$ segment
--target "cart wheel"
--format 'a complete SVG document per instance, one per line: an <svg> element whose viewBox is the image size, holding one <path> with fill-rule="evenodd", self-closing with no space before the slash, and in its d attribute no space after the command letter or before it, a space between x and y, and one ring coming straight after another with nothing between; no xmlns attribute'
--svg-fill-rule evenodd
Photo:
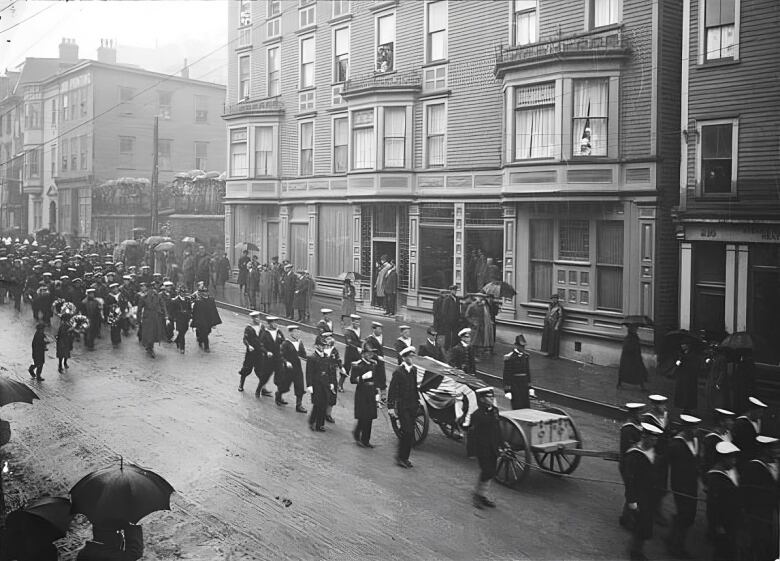
<svg viewBox="0 0 780 561"><path fill-rule="evenodd" d="M546 472L553 475L570 474L574 472L580 463L581 456L568 453L565 449L546 452L542 452L532 451L538 465ZM552 407L543 409L545 412L554 413L568 417L574 432L574 435L577 442L576 448L582 449L582 441L580 433L572 418L568 416L566 412L559 408Z"/></svg>
<svg viewBox="0 0 780 561"><path fill-rule="evenodd" d="M429 428L429 415L426 403L425 403L421 397L418 404L418 409L414 420L415 426L413 446L417 446L423 442L427 436ZM391 425L395 434L399 439L401 436L401 429L398 419L391 417Z"/></svg>
<svg viewBox="0 0 780 561"><path fill-rule="evenodd" d="M501 484L511 487L515 487L526 478L531 468L531 451L523 431L511 421L502 417L499 421L500 440L495 479Z"/></svg>

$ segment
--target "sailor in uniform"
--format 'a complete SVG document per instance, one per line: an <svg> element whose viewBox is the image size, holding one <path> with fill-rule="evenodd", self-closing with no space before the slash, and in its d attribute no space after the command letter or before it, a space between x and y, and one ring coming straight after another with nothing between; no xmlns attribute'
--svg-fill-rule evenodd
<svg viewBox="0 0 780 561"><path fill-rule="evenodd" d="M243 335L243 343L245 347L245 356L242 366L239 371L240 380L238 388L238 392L243 392L245 379L253 370L259 379L261 376L261 364L265 357L265 351L260 337L263 327L260 322L260 316L262 314L258 311L253 311L249 313L252 323L246 326Z"/></svg>
<svg viewBox="0 0 780 561"><path fill-rule="evenodd" d="M645 404L636 402L630 402L625 404L629 416L625 423L621 426L619 434L619 470L625 486L626 481L625 474L625 456L628 450L633 447L640 441L642 436L641 417L640 412L645 408ZM629 509L627 501L624 501L623 511L619 519L620 525L632 531L636 523L636 511Z"/></svg>
<svg viewBox="0 0 780 561"><path fill-rule="evenodd" d="M322 315L321 319L316 326L320 333L333 332L333 322L330 316L333 310L326 308L322 308L320 311Z"/></svg>
<svg viewBox="0 0 780 561"><path fill-rule="evenodd" d="M779 468L777 454L778 438L758 434L756 438L756 449L757 457L747 462L739 472L742 503L745 507L745 518L750 541L751 559L759 561L771 561L778 558L778 531L780 527L778 516L778 506L780 499Z"/></svg>
<svg viewBox="0 0 780 561"><path fill-rule="evenodd" d="M720 408L715 408L714 414L716 425L712 430L705 435L701 447L701 455L702 473L707 473L713 466L717 458L716 445L721 442L732 442L732 430L734 423L735 413L729 410Z"/></svg>
<svg viewBox="0 0 780 561"><path fill-rule="evenodd" d="M695 430L701 419L690 415L680 414L681 430L670 440L668 457L669 461L671 489L673 493L676 512L667 542L668 552L676 558L692 558L685 547L685 541L688 530L694 523L697 510L698 480L699 471L699 440L695 434Z"/></svg>
<svg viewBox="0 0 780 561"><path fill-rule="evenodd" d="M362 349L361 358L352 364L350 370L350 382L356 385L354 401L354 416L356 420L356 426L353 432L353 437L358 446L366 448L375 448L370 442L373 420L377 418L377 401L378 395L373 376L374 367L376 363L373 359L376 348L370 344L366 344Z"/></svg>
<svg viewBox="0 0 780 561"><path fill-rule="evenodd" d="M361 349L362 345L360 327L361 316L354 314L350 314L351 325L344 330L345 346L344 367L345 373L340 376L338 388L339 392L344 392L343 386L352 364L361 359Z"/></svg>
<svg viewBox="0 0 780 561"><path fill-rule="evenodd" d="M756 438L762 431L762 417L764 412L768 406L762 401L755 397L751 396L748 398L749 408L744 415L738 416L734 423L733 434L733 439L734 443L740 450L738 461L740 467L756 457L757 449Z"/></svg>
<svg viewBox="0 0 780 561"><path fill-rule="evenodd" d="M366 337L364 344L369 344L375 348L374 359L376 362L374 369L374 382L380 393L380 400L383 404L386 400L387 394L386 395L387 386L383 345L383 327L381 323L375 321L371 323L372 333Z"/></svg>
<svg viewBox="0 0 780 561"><path fill-rule="evenodd" d="M526 340L522 334L518 334L515 339L514 347L512 351L504 356L503 377L505 395L511 402L512 410L530 408L531 381L529 361L530 357L525 351Z"/></svg>
<svg viewBox="0 0 780 561"><path fill-rule="evenodd" d="M449 364L454 367L459 369L468 374L476 374L475 355L473 347L471 345L472 330L469 328L464 328L458 332L459 342L450 349Z"/></svg>
<svg viewBox="0 0 780 561"><path fill-rule="evenodd" d="M397 354L397 364L400 365L403 361L401 357L400 352L405 349L412 346L412 340L410 335L411 331L410 326L406 325L400 325L399 330L400 334L394 344L394 348Z"/></svg>
<svg viewBox="0 0 780 561"><path fill-rule="evenodd" d="M668 450L670 421L667 406L668 397L658 394L653 394L647 397L651 402L651 409L643 414L643 421L654 424L664 432L659 436L655 447L656 455L655 469L656 477L654 487L656 495L656 504L655 514L656 522L661 526L667 526L668 522L662 513L662 503L665 496L668 482L668 459L667 454Z"/></svg>
<svg viewBox="0 0 780 561"><path fill-rule="evenodd" d="M625 467L624 471L625 485L625 496L629 510L636 511L636 523L633 530L633 535L630 548L630 559L635 560L646 560L643 550L645 541L653 536L653 519L656 495L654 487L656 454L655 447L658 438L663 435L663 431L654 424L646 422L641 422L642 436L640 441L630 448L625 455Z"/></svg>
<svg viewBox="0 0 780 561"><path fill-rule="evenodd" d="M298 325L287 325L288 338L283 341L281 345L281 356L286 376L285 384L279 390L282 394L289 390L290 383L292 384L296 400L296 411L300 413L308 413L302 404L302 398L305 393L303 369L301 364L301 360L307 357L305 348L302 341L298 337Z"/></svg>
<svg viewBox="0 0 780 561"><path fill-rule="evenodd" d="M733 561L737 558L736 554L737 550L736 546L739 527L742 517L741 501L738 472L735 466L740 449L731 442L719 442L716 447L718 457L714 466L705 476L707 491L707 498L706 507L708 527L708 535L712 538L714 549L713 560Z"/></svg>

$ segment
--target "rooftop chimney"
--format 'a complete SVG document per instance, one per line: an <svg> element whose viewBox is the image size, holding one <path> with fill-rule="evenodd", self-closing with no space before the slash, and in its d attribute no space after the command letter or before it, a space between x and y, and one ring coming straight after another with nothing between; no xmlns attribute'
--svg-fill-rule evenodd
<svg viewBox="0 0 780 561"><path fill-rule="evenodd" d="M78 61L78 46L75 41L75 39L69 38L62 38L61 42L59 45L59 59L65 62L72 62L74 63Z"/></svg>
<svg viewBox="0 0 780 561"><path fill-rule="evenodd" d="M105 39L101 39L100 46L97 50L97 61L110 64L116 64L117 60L116 51L116 44L114 40Z"/></svg>
<svg viewBox="0 0 780 561"><path fill-rule="evenodd" d="M187 58L184 58L184 65L181 71L181 77L187 79L189 79L189 70Z"/></svg>

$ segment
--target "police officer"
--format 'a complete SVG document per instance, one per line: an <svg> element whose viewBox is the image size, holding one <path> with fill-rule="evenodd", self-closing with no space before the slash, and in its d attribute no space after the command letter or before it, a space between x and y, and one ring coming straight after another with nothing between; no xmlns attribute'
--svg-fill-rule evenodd
<svg viewBox="0 0 780 561"><path fill-rule="evenodd" d="M678 558L691 558L690 554L685 547L686 534L695 521L697 506L699 457L699 441L694 431L701 420L694 416L684 414L680 415L681 430L670 440L668 457L669 461L671 490L673 491L676 510L670 534L667 540L667 549L670 554Z"/></svg>
<svg viewBox="0 0 780 561"><path fill-rule="evenodd" d="M529 397L531 390L531 382L529 356L525 351L526 340L522 334L518 334L515 339L514 347L512 351L504 356L503 378L505 395L511 402L512 410L530 408L530 401Z"/></svg>
<svg viewBox="0 0 780 561"><path fill-rule="evenodd" d="M655 446L658 438L663 434L662 430L652 423L641 422L642 436L640 441L626 452L624 477L625 481L625 496L628 508L636 513L636 522L629 552L632 560L646 560L643 550L645 541L653 536L653 521L656 499L656 493L654 488L655 478L655 463L656 459Z"/></svg>
<svg viewBox="0 0 780 561"><path fill-rule="evenodd" d="M625 473L625 456L628 450L635 446L641 439L642 431L640 415L641 411L645 408L645 404L636 402L625 403L629 416L626 422L621 426L619 434L619 471L625 485L626 482ZM620 525L630 530L634 529L636 522L636 511L629 509L627 500L625 501L622 514L619 519Z"/></svg>

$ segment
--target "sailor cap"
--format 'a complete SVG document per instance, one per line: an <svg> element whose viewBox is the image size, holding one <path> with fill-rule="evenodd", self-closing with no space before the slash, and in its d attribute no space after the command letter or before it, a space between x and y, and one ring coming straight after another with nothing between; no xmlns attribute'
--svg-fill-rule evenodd
<svg viewBox="0 0 780 561"><path fill-rule="evenodd" d="M416 348L413 346L409 346L401 350L399 354L403 357L408 355L411 354L416 354Z"/></svg>

